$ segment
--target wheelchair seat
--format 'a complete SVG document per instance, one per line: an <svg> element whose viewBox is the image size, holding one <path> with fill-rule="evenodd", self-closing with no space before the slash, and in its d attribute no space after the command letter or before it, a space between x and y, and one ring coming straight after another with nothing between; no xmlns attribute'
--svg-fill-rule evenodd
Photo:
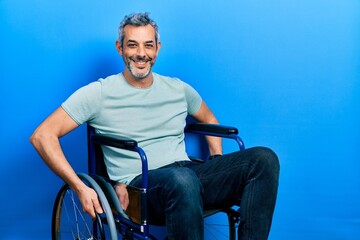
<svg viewBox="0 0 360 240"><path fill-rule="evenodd" d="M72 191L66 183L60 190L54 204L52 220L52 235L53 239L68 239L67 236L71 239L112 239L117 240L119 236L123 239L157 239L150 232L149 220L147 210L148 169L147 162L146 153L140 148L135 140L124 137L104 135L95 133L94 128L89 125L87 127L88 149L88 174L80 173L78 175L86 184L94 189L99 196L99 200L104 210L103 214L97 214L97 218L93 221L87 216L81 212L81 205ZM137 152L142 163L142 171L143 179L141 188L136 188L131 186L127 186L130 202L127 210L125 212L121 207L114 189L115 182L109 179L103 159L101 145L105 145ZM243 141L238 135L237 128L220 125L210 124L191 123L186 126L185 132L189 134L217 136L218 137L234 139L241 150L245 149ZM226 213L229 225L229 239L235 239L236 235L236 226L240 220L239 211L230 206L229 208L215 209L204 211L204 218L208 217L220 212Z"/></svg>

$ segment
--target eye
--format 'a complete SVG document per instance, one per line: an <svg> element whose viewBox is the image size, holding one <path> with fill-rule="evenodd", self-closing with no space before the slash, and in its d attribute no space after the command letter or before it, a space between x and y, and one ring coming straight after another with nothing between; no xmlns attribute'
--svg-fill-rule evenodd
<svg viewBox="0 0 360 240"><path fill-rule="evenodd" d="M144 45L146 46L144 47L149 48L153 48L155 46L151 43L148 43Z"/></svg>
<svg viewBox="0 0 360 240"><path fill-rule="evenodd" d="M130 48L135 48L136 46L136 44L134 43L129 43L126 45Z"/></svg>

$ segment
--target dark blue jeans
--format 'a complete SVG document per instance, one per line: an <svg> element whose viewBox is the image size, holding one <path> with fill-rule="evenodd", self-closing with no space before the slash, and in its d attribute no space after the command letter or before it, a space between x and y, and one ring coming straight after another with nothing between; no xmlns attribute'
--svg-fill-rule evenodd
<svg viewBox="0 0 360 240"><path fill-rule="evenodd" d="M180 239L199 240L204 238L203 210L226 207L236 204L240 205L240 225L238 229L239 239L249 240L253 239L266 240L269 233L277 195L279 172L279 162L277 156L272 150L262 147L256 147L220 156L203 164L189 161L183 161L174 163L161 168L149 171L149 219L151 224L165 224L167 229L169 239ZM129 184L139 187L141 186L141 174Z"/></svg>

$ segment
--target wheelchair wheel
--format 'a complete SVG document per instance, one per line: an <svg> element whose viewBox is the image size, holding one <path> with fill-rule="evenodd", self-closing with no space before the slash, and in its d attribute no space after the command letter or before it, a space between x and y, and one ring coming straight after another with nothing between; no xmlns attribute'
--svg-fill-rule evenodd
<svg viewBox="0 0 360 240"><path fill-rule="evenodd" d="M237 211L230 209L229 209L227 213L223 212L220 212L204 219L204 233L205 239L212 240L233 240L237 239L237 229L239 225L240 219L239 221L239 216Z"/></svg>
<svg viewBox="0 0 360 240"><path fill-rule="evenodd" d="M117 240L118 238L114 220L110 206L103 192L98 185L90 176L81 173L77 175L82 179L85 184L94 189L98 196L104 212L103 214L97 214L97 216L94 220L87 214L83 212L81 204L75 192L65 183L58 193L54 205L52 219L52 239L59 240L93 240L106 239Z"/></svg>

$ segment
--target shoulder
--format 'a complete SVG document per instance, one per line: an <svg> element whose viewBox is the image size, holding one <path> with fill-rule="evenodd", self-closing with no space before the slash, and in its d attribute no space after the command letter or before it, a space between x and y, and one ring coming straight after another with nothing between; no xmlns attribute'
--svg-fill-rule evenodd
<svg viewBox="0 0 360 240"><path fill-rule="evenodd" d="M112 75L105 78L101 78L95 81L91 82L77 90L78 91L85 92L102 91L100 90L104 87L110 86L115 84L115 82L118 82L119 76L115 75Z"/></svg>
<svg viewBox="0 0 360 240"><path fill-rule="evenodd" d="M70 99L84 99L81 101L89 101L93 102L95 101L99 101L105 93L110 92L111 94L111 90L115 88L113 87L119 84L117 84L119 81L120 77L117 75L112 75L110 76L105 78L101 78L95 81L91 82L76 90L70 97Z"/></svg>
<svg viewBox="0 0 360 240"><path fill-rule="evenodd" d="M180 79L176 77L174 77L166 76L155 73L153 73L153 75L156 82L157 80L160 84L169 86L170 87L182 88L186 85L188 85L185 82Z"/></svg>
<svg viewBox="0 0 360 240"><path fill-rule="evenodd" d="M97 82L102 86L110 86L116 84L118 84L120 82L121 78L122 75L120 74L115 74L104 78L100 78Z"/></svg>
<svg viewBox="0 0 360 240"><path fill-rule="evenodd" d="M97 82L99 86L101 94L104 96L109 95L116 95L120 92L124 91L124 90L127 86L127 84L125 84L125 81L122 74L121 73L117 74L111 75L105 78L100 78Z"/></svg>

